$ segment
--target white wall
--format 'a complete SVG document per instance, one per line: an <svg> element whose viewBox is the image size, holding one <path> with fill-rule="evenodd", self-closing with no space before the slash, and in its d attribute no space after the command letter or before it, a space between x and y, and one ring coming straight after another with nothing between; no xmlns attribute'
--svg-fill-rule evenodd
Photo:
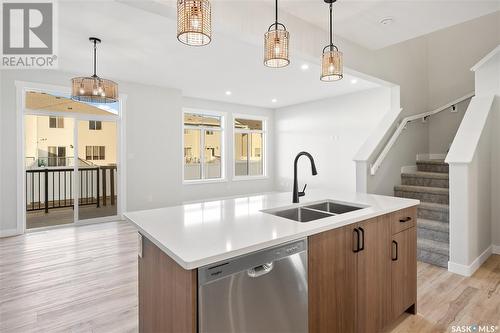
<svg viewBox="0 0 500 333"><path fill-rule="evenodd" d="M189 201L206 198L237 195L247 193L253 193L269 191L273 190L274 184L273 178L274 174L275 149L273 129L274 129L274 111L270 109L247 106L235 104L185 97L183 99L183 107L190 108L213 111L217 111L226 113L225 122L225 142L226 168L226 181L222 182L194 184L184 184L182 192L184 201ZM245 115L267 117L267 131L265 155L267 158L267 177L258 179L248 180L233 180L234 171L233 156L234 149L233 142L234 137L232 124L233 114L241 114ZM181 151L181 147L179 142L179 151Z"/></svg>
<svg viewBox="0 0 500 333"><path fill-rule="evenodd" d="M270 129L273 129L273 110L246 107L227 103L217 103L201 100L187 99L183 102L181 90L123 82L119 82L120 92L127 95L126 116L126 175L127 195L126 200L127 210L145 209L178 204L186 200L194 200L208 197L267 191L272 189L272 179L253 181L229 182L213 185L182 185L182 106L213 109L222 111L264 115L269 116ZM17 171L16 130L16 80L42 83L61 86L69 86L70 78L76 75L59 71L39 70L10 70L1 72L1 86L2 98L0 106L1 178L0 194L2 198L0 216L0 234L4 235L15 232L17 217L17 192L16 175ZM272 162L273 152L272 133L270 133L270 150L268 154L270 161L270 176L272 176Z"/></svg>
<svg viewBox="0 0 500 333"><path fill-rule="evenodd" d="M469 99L457 104L453 113L451 108L432 116L428 120L429 147L427 152L431 154L446 154L449 149L464 116L470 101Z"/></svg>
<svg viewBox="0 0 500 333"><path fill-rule="evenodd" d="M276 185L278 189L291 191L293 181L293 162L296 154L302 151L308 151L314 156L319 175L312 177L309 162L306 158L302 159L299 164L299 179L302 187L305 181L312 187L334 188L338 190L355 191L356 185L355 165L353 161L354 155L391 107L391 92L389 88L377 88L323 100L277 109L275 117L276 121L275 131L276 141Z"/></svg>
<svg viewBox="0 0 500 333"><path fill-rule="evenodd" d="M371 59L362 64L356 62L348 64L350 67L400 85L402 110L399 120L406 116L429 111L448 103L474 91L474 76L469 69L488 52L500 43L500 11L471 21L438 31L379 50L372 51ZM435 131L431 130L428 124L433 122L432 117L425 125L417 121L409 125L399 138L397 143L389 153L375 176L366 175L368 192L391 195L393 186L400 183L400 167L415 164L415 158L418 153L428 153L430 148L430 140L434 140ZM390 136L386 136L367 159L366 166L374 162ZM440 122L443 132L450 133L454 131L457 122ZM439 143L447 138L435 138Z"/></svg>

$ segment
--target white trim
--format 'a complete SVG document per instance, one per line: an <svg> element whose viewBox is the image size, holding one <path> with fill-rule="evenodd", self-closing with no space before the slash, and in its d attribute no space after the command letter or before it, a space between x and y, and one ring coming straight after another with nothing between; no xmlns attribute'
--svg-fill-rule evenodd
<svg viewBox="0 0 500 333"><path fill-rule="evenodd" d="M423 153L419 153L418 155L417 153L416 159L417 161L430 160L443 160L445 159L447 154L441 154Z"/></svg>
<svg viewBox="0 0 500 333"><path fill-rule="evenodd" d="M467 277L472 276L477 269L488 259L493 252L492 251L493 246L491 245L482 253L469 265L465 265L451 262L450 260L448 263L448 270L451 272L462 275Z"/></svg>
<svg viewBox="0 0 500 333"><path fill-rule="evenodd" d="M226 168L226 131L227 113L222 111L216 111L196 108L182 107L181 132L181 156L182 184L184 185L213 183L226 182L227 181ZM205 131L221 131L221 178L204 178L204 160L205 152L204 135ZM186 180L185 179L184 139L184 129L200 130L200 179ZM184 124L184 115L187 113L221 117L221 128L202 126L193 126Z"/></svg>
<svg viewBox="0 0 500 333"><path fill-rule="evenodd" d="M377 171L388 154L392 147L396 142L400 135L406 127L408 123L418 119L423 119L430 116L441 112L451 107L452 106L470 98L474 96L474 93L469 93L443 106L431 111L422 113L415 115L409 116L404 118L379 155L375 162L371 165L370 172L371 175L375 175Z"/></svg>
<svg viewBox="0 0 500 333"><path fill-rule="evenodd" d="M500 245L492 245L492 254L495 254L500 255Z"/></svg>
<svg viewBox="0 0 500 333"><path fill-rule="evenodd" d="M475 71L478 69L487 62L495 55L500 52L500 45L497 46L497 47L490 52L485 56L470 69L471 71Z"/></svg>
<svg viewBox="0 0 500 333"><path fill-rule="evenodd" d="M120 94L119 99L120 108L118 114L106 116L102 115L90 115L66 112L53 112L45 110L26 109L25 104L25 92L29 90L35 90L57 94L71 94L71 89L67 87L48 84L38 83L23 81L15 81L17 105L16 104L17 148L18 153L16 173L17 179L17 234L22 234L27 232L26 225L25 179L24 142L24 115L56 116L60 116L73 119L74 124L73 137L74 135L75 159L74 168L78 168L78 145L76 144L78 135L78 122L91 120L112 121L119 127L117 133L117 192L118 196L117 205L117 215L83 220L78 221L78 204L74 208L74 222L66 225L69 226L76 226L85 224L107 222L122 219L126 208L126 198L125 169L125 154L126 150L125 123L125 114L127 94ZM77 197L79 184L77 180L78 174L74 171L74 177L73 198ZM44 228L34 228L33 231L58 227L57 225Z"/></svg>
<svg viewBox="0 0 500 333"><path fill-rule="evenodd" d="M416 165L413 165L409 166L402 166L401 169L401 173L414 173L418 171L417 167Z"/></svg>
<svg viewBox="0 0 500 333"><path fill-rule="evenodd" d="M21 234L17 228L11 228L13 229L8 229L0 230L0 238L9 237L19 235Z"/></svg>
<svg viewBox="0 0 500 333"><path fill-rule="evenodd" d="M268 145L267 141L268 133L268 122L269 118L265 116L237 113L233 113L232 116L231 128L232 130L232 143L233 149L231 161L233 170L232 177L232 181L260 180L269 178L268 173ZM263 159L263 173L260 175L248 175L240 176L236 175L236 167L235 169L236 159L235 161L236 152L235 133L244 133L251 134L253 133L262 134L262 150L261 154ZM234 125L236 118L246 119L251 120L257 120L262 121L262 130L254 130L236 129ZM250 146L250 140L247 140L247 154L250 154L249 144Z"/></svg>

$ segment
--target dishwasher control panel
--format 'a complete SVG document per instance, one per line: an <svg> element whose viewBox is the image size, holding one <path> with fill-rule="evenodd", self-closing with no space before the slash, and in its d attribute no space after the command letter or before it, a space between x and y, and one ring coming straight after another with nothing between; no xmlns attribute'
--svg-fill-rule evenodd
<svg viewBox="0 0 500 333"><path fill-rule="evenodd" d="M201 285L217 280L240 271L258 269L262 266L272 266L273 262L302 252L307 251L307 239L303 239L287 243L237 257L228 260L205 266L198 269L198 284Z"/></svg>

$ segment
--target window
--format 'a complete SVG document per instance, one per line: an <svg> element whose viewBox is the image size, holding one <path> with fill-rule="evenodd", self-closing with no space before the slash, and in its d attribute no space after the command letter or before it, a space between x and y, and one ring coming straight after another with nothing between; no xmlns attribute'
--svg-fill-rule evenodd
<svg viewBox="0 0 500 333"><path fill-rule="evenodd" d="M49 117L49 128L64 128L64 118L62 117Z"/></svg>
<svg viewBox="0 0 500 333"><path fill-rule="evenodd" d="M93 120L89 121L89 130L101 130L102 128L102 122L100 121L96 121Z"/></svg>
<svg viewBox="0 0 500 333"><path fill-rule="evenodd" d="M48 166L66 166L66 147L62 146L48 146L48 158L47 162Z"/></svg>
<svg viewBox="0 0 500 333"><path fill-rule="evenodd" d="M234 121L234 173L235 177L261 176L265 176L264 160L265 120L260 119L242 118L237 117Z"/></svg>
<svg viewBox="0 0 500 333"><path fill-rule="evenodd" d="M224 162L223 155L223 116L219 114L191 113L186 112L184 115L184 175L184 181L208 180L219 179L224 179L224 170L223 166Z"/></svg>
<svg viewBox="0 0 500 333"><path fill-rule="evenodd" d="M105 160L105 146L86 146L85 152L86 160Z"/></svg>

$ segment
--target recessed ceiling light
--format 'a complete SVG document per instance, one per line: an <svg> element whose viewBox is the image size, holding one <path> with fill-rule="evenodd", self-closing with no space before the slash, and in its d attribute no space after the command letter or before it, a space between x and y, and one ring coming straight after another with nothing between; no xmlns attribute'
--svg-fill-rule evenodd
<svg viewBox="0 0 500 333"><path fill-rule="evenodd" d="M228 91L225 92L226 95L229 96L233 93L232 92L228 90Z"/></svg>
<svg viewBox="0 0 500 333"><path fill-rule="evenodd" d="M309 65L306 63L305 63L301 65L301 69L304 70L304 71L309 69Z"/></svg>
<svg viewBox="0 0 500 333"><path fill-rule="evenodd" d="M351 83L354 84L355 84L359 81L356 79L351 79Z"/></svg>
<svg viewBox="0 0 500 333"><path fill-rule="evenodd" d="M274 97L271 101L272 103L276 103L277 101L276 97L275 99Z"/></svg>
<svg viewBox="0 0 500 333"><path fill-rule="evenodd" d="M395 20L391 17L384 17L386 18L382 18L379 22L380 24L385 25L389 25L393 23L394 21Z"/></svg>

